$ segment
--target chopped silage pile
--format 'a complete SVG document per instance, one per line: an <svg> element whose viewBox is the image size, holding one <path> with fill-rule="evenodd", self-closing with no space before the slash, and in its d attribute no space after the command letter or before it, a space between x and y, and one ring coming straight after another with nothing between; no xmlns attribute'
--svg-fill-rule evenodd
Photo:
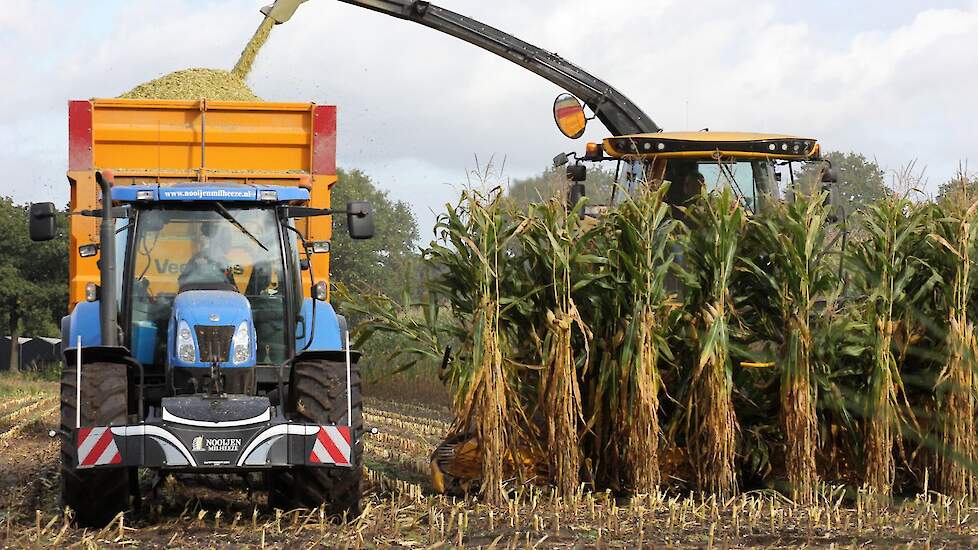
<svg viewBox="0 0 978 550"><path fill-rule="evenodd" d="M253 93L243 79L226 70L201 68L193 68L174 72L137 86L119 97L127 99L158 99L191 100L208 99L230 101L262 101L259 97Z"/></svg>

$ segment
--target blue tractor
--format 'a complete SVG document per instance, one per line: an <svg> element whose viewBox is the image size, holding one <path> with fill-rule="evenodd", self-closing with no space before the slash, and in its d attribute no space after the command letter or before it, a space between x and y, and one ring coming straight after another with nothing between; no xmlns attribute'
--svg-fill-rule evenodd
<svg viewBox="0 0 978 550"><path fill-rule="evenodd" d="M79 247L81 257L99 254L99 285L89 284L87 295L62 322L65 367L61 387L62 497L83 525L104 525L139 499L138 469L147 468L163 473L241 474L266 481L271 506L283 508L325 506L327 514L357 515L361 496L362 412L357 352L351 351L346 321L329 305L326 283L319 283L307 298L303 281L315 281L308 258L321 243L305 243L295 220L345 213L350 235L355 239L371 238L374 230L370 204L354 201L343 211L308 207L310 192L301 187L198 183L112 186L111 176L95 175L103 197L101 209L80 214L100 218L100 243ZM56 231L51 203L32 204L30 230L34 240L52 239Z"/></svg>

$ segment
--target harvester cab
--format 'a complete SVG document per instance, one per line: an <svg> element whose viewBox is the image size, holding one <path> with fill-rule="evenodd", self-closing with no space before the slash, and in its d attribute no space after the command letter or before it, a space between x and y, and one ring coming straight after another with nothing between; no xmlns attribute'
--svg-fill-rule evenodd
<svg viewBox="0 0 978 550"><path fill-rule="evenodd" d="M325 506L330 515L356 514L360 504L362 414L356 351L351 350L347 322L329 304L329 259L332 217L343 214L351 238L367 239L374 233L370 204L352 201L343 208L330 208L330 187L335 184L335 107L306 104L205 103L181 101L95 100L70 103L69 181L72 185L69 314L62 321L64 356L61 414L63 501L83 524L103 525L138 500L138 469L199 474L228 473L264 477L271 505L282 508ZM29 232L36 241L54 237L53 204L33 204Z"/></svg>
<svg viewBox="0 0 978 550"><path fill-rule="evenodd" d="M586 179L585 162L617 162L616 186L611 195L613 204L643 186L656 186L668 181L670 186L666 199L670 204L678 206L685 204L703 189L731 188L749 213L754 213L782 198L782 187L790 197L799 192L826 191L826 201L831 201L833 183L837 182L837 175L829 162L821 158L820 147L815 139L786 135L701 130L694 132L658 132L615 136L604 139L602 143L587 143L583 155L561 153L555 159L555 165L567 165L568 201L573 206L587 194L582 182ZM558 129L568 138L577 139L583 136L588 119L583 105L571 94L560 94L554 103L554 116ZM819 189L803 188L799 177L806 165L812 165L820 183ZM589 205L581 212L600 213L607 205Z"/></svg>

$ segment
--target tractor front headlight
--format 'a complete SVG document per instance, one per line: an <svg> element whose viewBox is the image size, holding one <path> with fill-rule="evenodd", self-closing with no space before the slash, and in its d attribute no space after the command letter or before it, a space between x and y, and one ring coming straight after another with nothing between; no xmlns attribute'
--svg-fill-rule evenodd
<svg viewBox="0 0 978 550"><path fill-rule="evenodd" d="M189 326L186 321L181 320L178 324L176 344L178 357L181 361L191 363L196 361L196 346Z"/></svg>
<svg viewBox="0 0 978 550"><path fill-rule="evenodd" d="M249 327L246 320L238 326L232 339L233 353L233 363L240 364L249 360L251 355L251 336Z"/></svg>

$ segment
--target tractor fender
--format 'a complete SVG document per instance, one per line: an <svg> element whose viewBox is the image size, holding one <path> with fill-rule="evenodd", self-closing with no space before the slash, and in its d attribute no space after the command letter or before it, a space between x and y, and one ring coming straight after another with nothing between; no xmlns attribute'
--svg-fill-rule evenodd
<svg viewBox="0 0 978 550"><path fill-rule="evenodd" d="M102 342L100 323L100 302L98 300L91 302L78 302L67 317L62 319L62 346L64 352L77 347L79 335L82 340L82 348L100 346Z"/></svg>
<svg viewBox="0 0 978 550"><path fill-rule="evenodd" d="M301 315L304 320L304 332L301 323L296 332L296 348L299 353L322 351L339 351L344 349L345 320L337 314L331 304L327 302L317 302L314 309L312 298L306 298L302 304ZM313 310L315 310L315 318L313 318ZM312 342L308 343L311 337Z"/></svg>
<svg viewBox="0 0 978 550"><path fill-rule="evenodd" d="M131 356L130 350L121 346L116 347L94 346L83 346L81 351L82 355L82 364L105 363L123 364L138 370L140 367L139 363ZM78 351L77 347L72 347L64 350L64 359L66 364L71 365L76 365Z"/></svg>

